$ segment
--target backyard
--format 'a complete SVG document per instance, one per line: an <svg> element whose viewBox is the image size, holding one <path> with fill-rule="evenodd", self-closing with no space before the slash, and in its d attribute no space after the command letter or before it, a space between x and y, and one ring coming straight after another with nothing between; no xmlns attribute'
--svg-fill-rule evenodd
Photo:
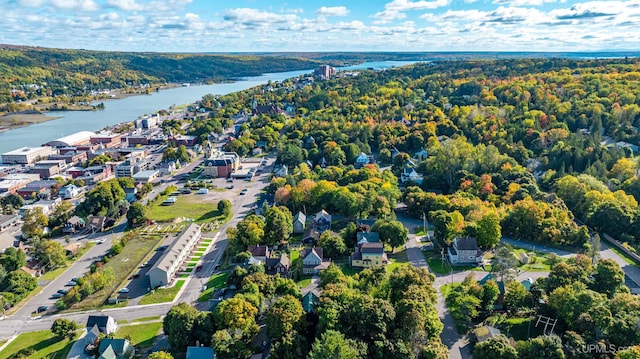
<svg viewBox="0 0 640 359"><path fill-rule="evenodd" d="M144 295L141 299L139 303L140 305L161 303L172 302L185 282L186 281L182 279L178 280L174 286L170 288L163 288L157 289L151 292Z"/></svg>
<svg viewBox="0 0 640 359"><path fill-rule="evenodd" d="M132 345L136 346L136 349L142 349L151 347L156 337L162 331L162 320L150 323L129 325L120 325L115 336L119 338L129 338Z"/></svg>
<svg viewBox="0 0 640 359"><path fill-rule="evenodd" d="M226 282L230 272L219 272L212 275L209 279L206 285L207 289L202 292L198 299L198 302L204 302L210 299L212 292L217 289L222 288L226 285Z"/></svg>

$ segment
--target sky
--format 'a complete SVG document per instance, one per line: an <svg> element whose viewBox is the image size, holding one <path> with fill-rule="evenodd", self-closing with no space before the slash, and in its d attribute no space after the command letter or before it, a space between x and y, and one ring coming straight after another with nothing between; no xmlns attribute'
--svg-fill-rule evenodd
<svg viewBox="0 0 640 359"><path fill-rule="evenodd" d="M187 52L374 51L568 51L640 50L640 0L581 1L577 0L327 0L110 0L0 0L1 25L0 43L33 46L119 51Z"/></svg>

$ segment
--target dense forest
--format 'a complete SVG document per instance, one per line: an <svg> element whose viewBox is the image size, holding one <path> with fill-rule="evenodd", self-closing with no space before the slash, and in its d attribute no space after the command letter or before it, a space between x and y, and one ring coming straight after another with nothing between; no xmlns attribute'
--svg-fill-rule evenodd
<svg viewBox="0 0 640 359"><path fill-rule="evenodd" d="M222 81L258 75L268 72L277 72L317 68L319 62L315 60L290 57L206 54L174 54L113 52L9 46L6 45L0 49L0 103L6 103L53 96L81 96L93 91L108 89L122 89L151 84Z"/></svg>

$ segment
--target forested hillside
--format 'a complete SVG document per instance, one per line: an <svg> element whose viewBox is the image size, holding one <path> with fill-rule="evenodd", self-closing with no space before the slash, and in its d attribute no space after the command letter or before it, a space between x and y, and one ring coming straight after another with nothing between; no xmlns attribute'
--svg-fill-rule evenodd
<svg viewBox="0 0 640 359"><path fill-rule="evenodd" d="M640 64L635 59L596 60L547 59L519 59L519 60L435 62L381 72L363 71L356 77L344 77L316 83L294 91L291 82L282 83L266 95L261 89L222 97L214 118L250 108L252 98L275 105L295 104L298 115L286 121L282 115L258 116L244 126L241 136L227 145L228 149L247 154L257 140L277 147L280 160L293 168L308 160L314 166L325 162L328 167L307 171L291 171L286 183L294 194L303 179L332 181L348 184L349 168L358 152L373 153L382 164L392 164L392 170L399 178L411 156L415 170L425 178L419 187L408 187L404 194L409 211L417 216L427 214L436 225L436 235L446 242L458 234L476 235L478 221L487 216L485 224L499 219L503 234L519 238L551 243L581 245L588 239L587 229L573 221L576 217L591 226L630 243L640 240L640 223L637 205L640 195L636 146L640 144ZM350 207L329 201L325 207L350 217L355 214L366 215L376 194L363 186L340 187L341 195L353 194ZM280 203L296 208L300 205L293 196L283 196ZM415 154L424 148L428 154L427 159L415 159ZM196 123L193 130L201 133L208 123Z"/></svg>
<svg viewBox="0 0 640 359"><path fill-rule="evenodd" d="M315 68L319 63L314 60L289 57L228 55L139 53L113 52L6 46L0 49L0 103L9 102L56 95L81 96L93 90L124 88L146 84L219 81L259 75L266 72L280 72Z"/></svg>

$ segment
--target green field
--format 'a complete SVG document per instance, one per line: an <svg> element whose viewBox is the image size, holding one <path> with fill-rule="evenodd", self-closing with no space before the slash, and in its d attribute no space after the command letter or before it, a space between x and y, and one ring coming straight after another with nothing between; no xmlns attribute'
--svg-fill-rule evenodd
<svg viewBox="0 0 640 359"><path fill-rule="evenodd" d="M299 286L297 287L303 288L311 284L311 278L309 277L303 277L303 278L297 281L296 284Z"/></svg>
<svg viewBox="0 0 640 359"><path fill-rule="evenodd" d="M48 330L38 331L20 334L0 353L0 358L6 358L13 354L17 353L22 350L34 350L34 353L27 357L31 359L65 359L73 344L74 343L67 338L62 339L56 336Z"/></svg>
<svg viewBox="0 0 640 359"><path fill-rule="evenodd" d="M137 347L137 349L146 348L152 346L156 336L161 332L163 322L155 322L151 323L119 326L115 336L119 338L129 337L131 344Z"/></svg>
<svg viewBox="0 0 640 359"><path fill-rule="evenodd" d="M174 286L170 288L163 288L157 289L150 293L145 294L141 299L139 303L140 305L151 304L159 303L172 302L182 286L184 285L185 281L183 280L178 280Z"/></svg>
<svg viewBox="0 0 640 359"><path fill-rule="evenodd" d="M108 286L84 299L80 302L75 304L70 308L74 310L95 308L100 306L105 303L108 297L112 294L115 289L120 287L123 282L127 280L132 273L137 270L139 264L157 245L165 236L159 235L147 235L135 234L132 239L128 241L122 253L111 258L108 263L102 266L101 270L111 269L114 275L114 279L111 286Z"/></svg>
<svg viewBox="0 0 640 359"><path fill-rule="evenodd" d="M198 299L198 302L204 302L210 299L211 293L216 289L224 287L226 284L227 279L229 275L229 272L220 272L211 276L206 284L207 288L206 290L202 292Z"/></svg>
<svg viewBox="0 0 640 359"><path fill-rule="evenodd" d="M224 218L217 209L217 203L208 202L204 202L201 196L192 194L190 195L179 195L175 204L167 206L162 205L163 197L154 202L148 210L147 215L149 219L160 222L165 222L170 221L178 217L186 217L194 219L194 221L199 223L212 221L216 219L224 221Z"/></svg>

